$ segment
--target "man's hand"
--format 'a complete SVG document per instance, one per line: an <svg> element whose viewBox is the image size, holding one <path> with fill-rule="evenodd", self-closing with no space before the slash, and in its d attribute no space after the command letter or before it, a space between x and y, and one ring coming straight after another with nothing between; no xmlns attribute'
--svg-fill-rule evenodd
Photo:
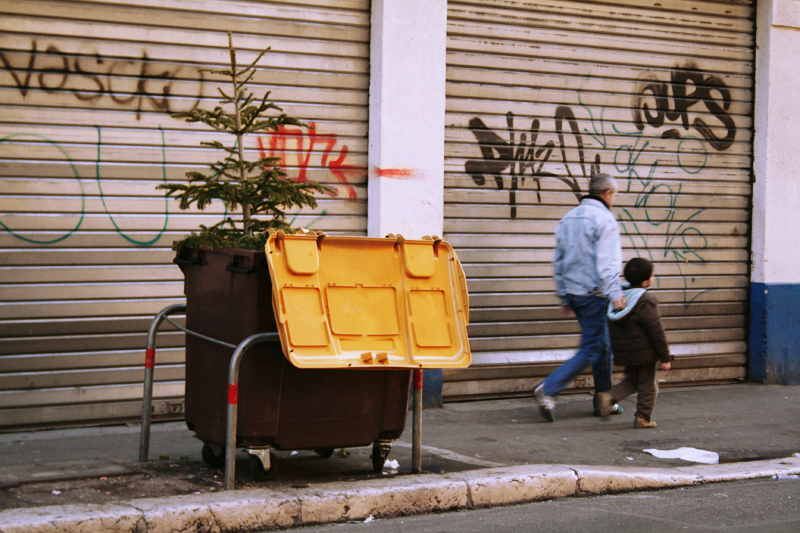
<svg viewBox="0 0 800 533"><path fill-rule="evenodd" d="M612 304L613 310L618 311L622 310L626 307L627 303L627 299L624 295L612 301Z"/></svg>
<svg viewBox="0 0 800 533"><path fill-rule="evenodd" d="M667 363L662 363L661 371L669 371L671 367L671 363L669 362L665 362Z"/></svg>
<svg viewBox="0 0 800 533"><path fill-rule="evenodd" d="M574 314L572 310L569 306L562 306L561 309L561 315L568 318L573 316Z"/></svg>

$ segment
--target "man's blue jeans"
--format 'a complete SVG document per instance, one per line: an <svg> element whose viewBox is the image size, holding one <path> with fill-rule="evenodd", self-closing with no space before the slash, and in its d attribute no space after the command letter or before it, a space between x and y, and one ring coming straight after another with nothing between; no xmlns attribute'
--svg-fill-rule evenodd
<svg viewBox="0 0 800 533"><path fill-rule="evenodd" d="M573 295L567 294L567 305L574 311L582 330L582 336L580 346L576 354L572 358L565 362L544 380L543 390L545 395L556 396L587 366L591 364L596 392L606 392L612 389L612 355L607 323L608 298L603 297L584 295Z"/></svg>

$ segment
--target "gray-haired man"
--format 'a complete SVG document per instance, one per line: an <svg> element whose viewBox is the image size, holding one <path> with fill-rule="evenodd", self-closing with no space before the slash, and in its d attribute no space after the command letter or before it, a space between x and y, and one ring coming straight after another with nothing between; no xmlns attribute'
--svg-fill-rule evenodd
<svg viewBox="0 0 800 533"><path fill-rule="evenodd" d="M557 292L563 306L562 311L565 316L576 315L582 330L581 344L575 356L564 363L534 389L541 413L549 421L554 421L555 397L588 365L592 365L595 388L595 412L598 412L597 393L611 390L612 356L606 318L608 302L612 301L614 309L625 308L625 300L620 281L622 259L619 226L611 210L618 191L617 181L611 176L602 172L590 178L589 195L584 197L579 205L562 218L555 231L557 243L553 264ZM621 407L615 406L614 411L621 412Z"/></svg>

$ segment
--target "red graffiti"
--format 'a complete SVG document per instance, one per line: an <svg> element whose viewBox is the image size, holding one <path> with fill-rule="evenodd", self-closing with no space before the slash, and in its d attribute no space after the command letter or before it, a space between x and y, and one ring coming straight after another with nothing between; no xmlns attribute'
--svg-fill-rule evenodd
<svg viewBox="0 0 800 533"><path fill-rule="evenodd" d="M318 144L323 144L324 148L321 157L320 166L329 170L341 184L345 184L344 188L349 198L356 199L357 195L355 190L349 183L348 176L359 177L366 175L366 168L353 165L345 164L349 149L346 145L341 147L337 155L334 151L338 140L338 134L317 134L315 129L299 129L281 128L278 132L267 136L269 147L268 156L261 137L257 138L261 157L278 157L282 168L295 167L299 168L299 175L293 179L299 182L308 181L307 172L314 151ZM290 165L289 161L290 156L296 158L296 165ZM289 148L289 141L294 141L294 148ZM330 196L337 196L331 192Z"/></svg>
<svg viewBox="0 0 800 533"><path fill-rule="evenodd" d="M407 179L416 177L417 173L412 169L394 168L388 169L384 169L376 167L372 167L372 175L378 177L383 177L399 179Z"/></svg>

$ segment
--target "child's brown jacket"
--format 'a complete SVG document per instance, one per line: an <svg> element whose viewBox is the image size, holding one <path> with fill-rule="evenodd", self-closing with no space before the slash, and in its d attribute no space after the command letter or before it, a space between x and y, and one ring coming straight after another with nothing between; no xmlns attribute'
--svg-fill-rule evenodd
<svg viewBox="0 0 800 533"><path fill-rule="evenodd" d="M648 364L659 360L664 363L672 361L658 308L658 300L647 292L643 292L629 313L616 320L609 320L609 330L614 358L614 364L628 366Z"/></svg>

